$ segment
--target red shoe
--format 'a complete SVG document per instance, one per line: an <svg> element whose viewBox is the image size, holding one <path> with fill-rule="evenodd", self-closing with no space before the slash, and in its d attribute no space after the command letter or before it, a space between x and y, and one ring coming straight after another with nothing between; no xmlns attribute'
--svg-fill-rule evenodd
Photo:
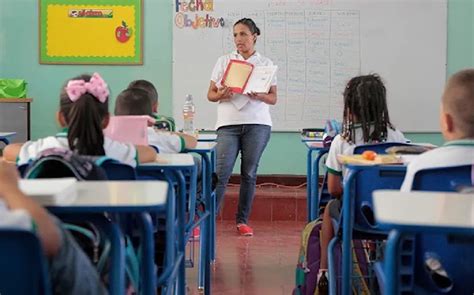
<svg viewBox="0 0 474 295"><path fill-rule="evenodd" d="M198 240L200 236L200 227L198 226L194 228L192 233L192 237L194 240Z"/></svg>
<svg viewBox="0 0 474 295"><path fill-rule="evenodd" d="M252 236L253 234L253 229L246 224L240 223L242 224L237 224L237 229L238 233L242 236Z"/></svg>

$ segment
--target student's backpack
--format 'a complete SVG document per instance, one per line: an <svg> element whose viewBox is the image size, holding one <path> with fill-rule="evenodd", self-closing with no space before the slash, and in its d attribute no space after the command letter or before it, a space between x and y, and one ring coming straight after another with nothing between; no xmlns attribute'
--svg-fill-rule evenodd
<svg viewBox="0 0 474 295"><path fill-rule="evenodd" d="M96 164L96 159L99 157L86 156L82 156L72 152L70 150L59 148L51 148L43 151L38 155L37 159L29 163L26 167L23 176L25 178L56 178L73 177L80 181L85 180L106 180L107 178L105 171L100 166Z"/></svg>
<svg viewBox="0 0 474 295"><path fill-rule="evenodd" d="M169 131L171 132L175 132L176 126L175 121L172 117L161 115L155 115L155 119L156 119L154 126L157 129Z"/></svg>
<svg viewBox="0 0 474 295"><path fill-rule="evenodd" d="M320 242L320 238L322 226L322 219L320 218L307 224L303 230L301 236L301 242L296 269L296 286L292 294L295 295L314 295L319 294L317 288L317 277L319 270L321 253ZM355 294L370 294L366 279L368 275L368 259L362 241L358 240L354 240L352 244L354 261L353 271L353 275L360 279L354 279L353 287ZM335 250L335 262L337 266L341 265L341 248L339 244ZM341 277L341 271L338 266L336 269L336 276ZM338 285L337 290L340 290L339 280L336 280Z"/></svg>

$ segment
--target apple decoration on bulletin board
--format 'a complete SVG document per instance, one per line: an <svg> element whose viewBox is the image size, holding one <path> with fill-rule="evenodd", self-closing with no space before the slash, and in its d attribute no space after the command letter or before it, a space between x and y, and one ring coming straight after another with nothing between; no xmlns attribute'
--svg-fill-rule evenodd
<svg viewBox="0 0 474 295"><path fill-rule="evenodd" d="M123 43L127 42L130 38L132 34L132 29L129 27L127 25L125 21L122 21L122 24L115 29L115 36L118 41L122 43Z"/></svg>

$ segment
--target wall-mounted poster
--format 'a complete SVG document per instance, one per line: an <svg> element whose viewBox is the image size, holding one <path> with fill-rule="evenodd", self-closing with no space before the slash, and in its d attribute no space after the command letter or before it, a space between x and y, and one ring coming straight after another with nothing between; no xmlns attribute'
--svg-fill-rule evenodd
<svg viewBox="0 0 474 295"><path fill-rule="evenodd" d="M40 64L142 64L143 53L142 12L143 0L39 0L40 40Z"/></svg>

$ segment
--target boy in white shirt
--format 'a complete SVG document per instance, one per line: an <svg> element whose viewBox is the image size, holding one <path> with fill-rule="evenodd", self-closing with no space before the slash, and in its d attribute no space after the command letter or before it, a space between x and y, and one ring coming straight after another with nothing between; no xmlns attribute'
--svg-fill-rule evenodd
<svg viewBox="0 0 474 295"><path fill-rule="evenodd" d="M8 228L30 230L36 233L40 241L45 255L49 261L49 273L53 294L107 294L105 289L100 280L99 276L86 255L80 248L74 240L62 227L60 222L47 213L47 211L30 198L26 197L19 189L18 184L18 177L16 169L13 165L7 163L2 160L0 163L0 228ZM1 253L1 255L8 255L8 253Z"/></svg>
<svg viewBox="0 0 474 295"><path fill-rule="evenodd" d="M401 188L402 191L410 191L412 187L414 176L420 170L432 168L448 167L464 165L474 165L474 69L467 69L456 73L449 79L445 88L442 98L440 114L441 131L447 142L441 147L425 153L417 157L408 165L406 176Z"/></svg>
<svg viewBox="0 0 474 295"><path fill-rule="evenodd" d="M193 136L182 133L161 131L162 130L156 130L152 127L148 127L148 140L149 144L157 149L159 153L179 153L184 151L184 150L196 147L197 143L197 139ZM147 115L152 116L152 104L148 94L145 90L137 88L130 88L121 92L116 99L115 112L115 116L134 115Z"/></svg>
<svg viewBox="0 0 474 295"><path fill-rule="evenodd" d="M155 128L175 132L175 122L173 117L167 116L158 114L159 103L158 98L158 93L154 85L150 81L141 79L139 80L134 80L128 85L128 89L135 88L144 89L147 93L152 105L152 113L153 111L152 117L156 120L155 124Z"/></svg>

